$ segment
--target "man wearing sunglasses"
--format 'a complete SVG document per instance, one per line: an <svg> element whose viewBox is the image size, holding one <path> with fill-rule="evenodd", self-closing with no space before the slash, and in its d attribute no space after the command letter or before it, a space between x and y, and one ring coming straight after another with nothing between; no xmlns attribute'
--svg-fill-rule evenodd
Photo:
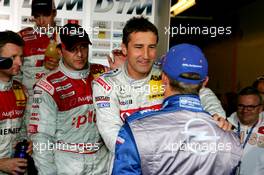
<svg viewBox="0 0 264 175"><path fill-rule="evenodd" d="M261 96L257 89L250 87L246 87L239 92L238 97L237 111L231 115L228 119L230 123L231 123L235 126L235 130L240 138L244 151L240 165L238 169L239 174L244 175L257 175L264 174L264 114L262 111L263 105Z"/></svg>
<svg viewBox="0 0 264 175"><path fill-rule="evenodd" d="M10 58L0 57L0 69L8 69L12 67L13 62L12 58Z"/></svg>
<svg viewBox="0 0 264 175"><path fill-rule="evenodd" d="M0 174L11 174L24 173L28 164L26 159L18 158L12 158L14 151L14 147L18 141L22 141L23 139L27 139L26 134L26 129L23 117L26 105L27 95L25 89L23 85L17 81L12 78L19 73L23 58L23 50L24 42L21 37L17 34L11 31L4 31L0 33ZM32 151L32 143L27 151L28 153Z"/></svg>

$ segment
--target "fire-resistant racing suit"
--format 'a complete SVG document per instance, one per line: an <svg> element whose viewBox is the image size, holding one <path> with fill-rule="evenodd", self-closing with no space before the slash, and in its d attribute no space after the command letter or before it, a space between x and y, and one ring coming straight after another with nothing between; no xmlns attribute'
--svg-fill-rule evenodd
<svg viewBox="0 0 264 175"><path fill-rule="evenodd" d="M217 114L222 117L225 118L226 118L226 114L222 106L220 101L211 89L204 87L202 88L201 88L199 92L199 96L201 100L201 103L205 110L211 114L212 115Z"/></svg>
<svg viewBox="0 0 264 175"><path fill-rule="evenodd" d="M215 121L211 118L209 114L203 110L198 95L174 95L169 97L164 100L163 106L160 111L149 112L141 111L130 116L120 130L116 144L114 168L113 175L134 174L152 175L157 174L171 174L219 175L229 175L234 172L242 154L242 150L239 139L234 132L227 132L218 127Z"/></svg>
<svg viewBox="0 0 264 175"><path fill-rule="evenodd" d="M139 80L135 80L129 77L126 69L127 63L126 63L120 68L109 72L104 74L98 78L93 81L93 97L95 105L96 110L97 122L98 128L106 145L111 152L114 152L117 135L126 117L130 115L135 112L142 110L156 110L160 109L163 99L163 95L164 91L161 80L161 63L157 61L153 66L151 71L147 77L143 79ZM206 88L202 88L200 92L200 96L204 109L212 115L216 113L221 116L225 117L225 113L219 101L215 95L210 89Z"/></svg>
<svg viewBox="0 0 264 175"><path fill-rule="evenodd" d="M0 159L5 158L11 158L14 152L14 145L19 141L26 138L26 130L23 116L26 105L27 96L23 87L20 83L14 80L12 80L6 83L0 81ZM0 174L4 174L4 173L0 171Z"/></svg>
<svg viewBox="0 0 264 175"><path fill-rule="evenodd" d="M100 136L97 128L94 108L93 104L91 84L92 78L89 70L73 71L67 69L61 61L58 69L50 73L36 83L34 90L34 95L29 126L29 134L34 146L33 158L40 174L84 174L103 175L107 173L108 152Z"/></svg>

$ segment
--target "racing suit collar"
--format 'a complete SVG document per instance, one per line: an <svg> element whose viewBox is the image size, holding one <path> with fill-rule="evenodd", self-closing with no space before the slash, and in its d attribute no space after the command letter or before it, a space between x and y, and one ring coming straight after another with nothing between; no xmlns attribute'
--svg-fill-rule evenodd
<svg viewBox="0 0 264 175"><path fill-rule="evenodd" d="M177 94L168 97L164 99L162 108L168 108L172 107L173 108L180 108L184 110L188 110L198 112L206 112L203 109L203 107L201 105L200 99L198 95L188 94Z"/></svg>
<svg viewBox="0 0 264 175"><path fill-rule="evenodd" d="M130 77L128 73L127 66L128 62L126 61L121 68L122 71L124 75L124 77L129 84L136 84L140 83L140 84L145 82L148 81L149 81L151 75L151 71L148 75L148 76L142 79L136 80Z"/></svg>
<svg viewBox="0 0 264 175"><path fill-rule="evenodd" d="M73 79L78 79L87 78L89 74L89 65L88 68L83 70L77 71L69 70L68 67L67 69L63 63L62 58L61 61L59 63L59 70L61 71L67 76Z"/></svg>
<svg viewBox="0 0 264 175"><path fill-rule="evenodd" d="M9 80L11 81L5 82L4 82L0 80L0 91L6 91L11 89L13 83L13 79Z"/></svg>

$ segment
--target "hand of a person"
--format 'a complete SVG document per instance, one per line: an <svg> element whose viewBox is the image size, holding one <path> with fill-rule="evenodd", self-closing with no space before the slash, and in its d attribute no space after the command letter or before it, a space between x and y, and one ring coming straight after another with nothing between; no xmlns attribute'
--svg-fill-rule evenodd
<svg viewBox="0 0 264 175"><path fill-rule="evenodd" d="M26 170L27 164L27 160L22 158L2 158L4 159L0 159L0 170L7 173L14 175L18 175L20 173L24 173Z"/></svg>
<svg viewBox="0 0 264 175"><path fill-rule="evenodd" d="M44 65L46 69L53 70L57 68L59 64L59 60L61 59L50 57L45 57L44 61Z"/></svg>
<svg viewBox="0 0 264 175"><path fill-rule="evenodd" d="M120 50L116 49L112 51L112 53L114 57L113 60L109 55L107 56L109 65L110 66L110 70L116 69L120 67L125 63L126 57L122 52L122 50Z"/></svg>
<svg viewBox="0 0 264 175"><path fill-rule="evenodd" d="M230 131L232 127L232 124L225 120L226 119L222 117L217 114L214 114L213 117L214 120L217 121L218 126L222 129L226 131Z"/></svg>
<svg viewBox="0 0 264 175"><path fill-rule="evenodd" d="M208 83L209 79L209 77L207 75L206 77L202 84L202 87L206 87Z"/></svg>
<svg viewBox="0 0 264 175"><path fill-rule="evenodd" d="M32 141L28 141L28 147L27 151L26 151L28 155L32 155L33 151L33 142Z"/></svg>
<svg viewBox="0 0 264 175"><path fill-rule="evenodd" d="M27 151L25 152L29 155L32 155L33 151L33 142L31 141L27 141L28 145ZM13 146L14 150L15 149L17 144L20 142L18 142L14 145Z"/></svg>

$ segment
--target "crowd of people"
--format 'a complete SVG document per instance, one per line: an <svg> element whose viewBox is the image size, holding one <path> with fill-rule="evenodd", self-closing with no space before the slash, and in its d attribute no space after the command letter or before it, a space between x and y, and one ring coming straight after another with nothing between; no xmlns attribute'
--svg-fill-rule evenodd
<svg viewBox="0 0 264 175"><path fill-rule="evenodd" d="M124 27L121 48L121 52L109 59L110 68L89 63L89 48L92 43L86 31L79 25L70 23L57 30L42 32L49 27L58 28L55 23L56 11L53 0L33 0L31 8L36 26L24 29L17 33L10 31L0 31L0 174L19 174L23 173L32 174L28 167L35 166L39 175L75 174L108 175L157 174L162 175L169 174L226 175L230 174L251 175L259 175L264 174L264 127L263 108L264 76L258 77L252 86L242 89L238 94L234 113L226 112L214 92L206 86L209 79L208 74L208 63L205 55L198 46L186 43L179 44L170 48L163 58L157 60L157 50L159 38L157 27L146 18L142 17L134 17L127 21ZM27 139L27 145L26 153L35 160L33 164L27 159L14 156L16 144ZM49 47L54 47L49 54L46 53Z"/></svg>

